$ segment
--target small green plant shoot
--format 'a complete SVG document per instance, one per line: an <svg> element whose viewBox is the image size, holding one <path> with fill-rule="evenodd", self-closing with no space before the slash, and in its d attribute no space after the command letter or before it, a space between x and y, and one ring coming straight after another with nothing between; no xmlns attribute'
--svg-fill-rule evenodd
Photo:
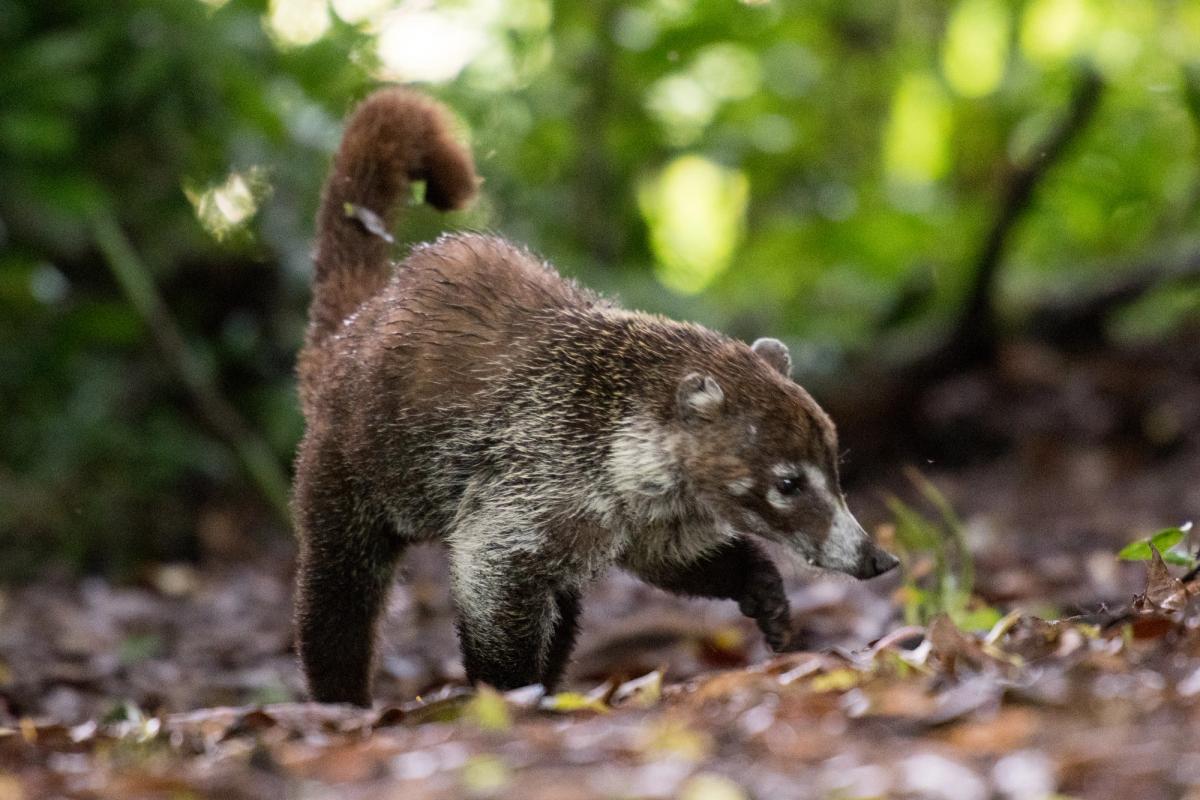
<svg viewBox="0 0 1200 800"><path fill-rule="evenodd" d="M1149 561L1152 557L1152 547L1159 551L1165 563L1191 569L1197 566L1197 557L1188 552L1185 543L1193 526L1191 521L1182 525L1163 529L1149 537L1137 540L1127 545L1117 553L1118 559L1128 561Z"/></svg>
<svg viewBox="0 0 1200 800"><path fill-rule="evenodd" d="M894 496L887 498L887 504L894 518L896 543L906 580L902 588L906 621L910 624L924 624L939 614L945 613L961 628L968 630L987 630L1001 617L1000 612L973 597L974 565L965 537L964 525L947 499L933 483L914 469L908 471L907 476L930 506L936 511L936 516L927 516Z"/></svg>

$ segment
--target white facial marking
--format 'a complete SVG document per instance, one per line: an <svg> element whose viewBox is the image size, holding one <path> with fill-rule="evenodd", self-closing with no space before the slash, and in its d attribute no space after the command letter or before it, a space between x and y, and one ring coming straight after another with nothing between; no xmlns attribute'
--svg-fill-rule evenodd
<svg viewBox="0 0 1200 800"><path fill-rule="evenodd" d="M779 478L802 475L807 482L809 495L831 510L829 531L818 549L805 531L796 531L788 540L795 554L811 565L852 573L857 567L863 548L869 544L869 536L850 512L839 492L832 488L823 470L811 463L779 463L772 468L772 473ZM772 488L767 495L768 503L782 511L792 508L791 500Z"/></svg>
<svg viewBox="0 0 1200 800"><path fill-rule="evenodd" d="M774 476L779 478L795 476L799 471L796 464L789 462L782 462L773 466L771 471Z"/></svg>
<svg viewBox="0 0 1200 800"><path fill-rule="evenodd" d="M814 465L806 463L802 465L802 471L809 483L818 494L832 505L836 505L835 499L829 489L825 475L819 468Z"/></svg>
<svg viewBox="0 0 1200 800"><path fill-rule="evenodd" d="M726 483L726 489L731 495L738 496L743 496L749 493L754 487L754 480L749 477L745 477L733 480Z"/></svg>
<svg viewBox="0 0 1200 800"><path fill-rule="evenodd" d="M851 571L855 569L863 548L868 545L868 535L845 505L844 501L840 501L836 507L828 535L821 548L820 559L821 565L827 568L844 571Z"/></svg>

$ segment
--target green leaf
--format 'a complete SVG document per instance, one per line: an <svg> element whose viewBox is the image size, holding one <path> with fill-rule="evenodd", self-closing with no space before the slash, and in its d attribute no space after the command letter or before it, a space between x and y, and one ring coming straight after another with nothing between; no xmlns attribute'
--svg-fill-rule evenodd
<svg viewBox="0 0 1200 800"><path fill-rule="evenodd" d="M1118 552L1117 558L1121 560L1132 561L1138 561L1149 560L1151 554L1149 540L1142 539L1131 543L1127 545Z"/></svg>
<svg viewBox="0 0 1200 800"><path fill-rule="evenodd" d="M118 656L121 663L125 665L133 664L153 658L161 654L164 649L164 642L156 633L129 636L121 643L118 649Z"/></svg>
<svg viewBox="0 0 1200 800"><path fill-rule="evenodd" d="M1196 565L1196 559L1190 556L1176 552L1165 552L1161 554L1164 560L1167 564L1191 568Z"/></svg>
<svg viewBox="0 0 1200 800"><path fill-rule="evenodd" d="M547 710L565 713L588 711L600 713L606 713L610 710L601 699L574 692L561 692L546 698L542 702L541 707Z"/></svg>
<svg viewBox="0 0 1200 800"><path fill-rule="evenodd" d="M467 704L465 708L465 716L471 720L480 728L484 730L502 731L508 729L511 725L511 719L505 699L500 693L488 686L482 684L476 691L475 695Z"/></svg>
<svg viewBox="0 0 1200 800"><path fill-rule="evenodd" d="M1187 532L1178 526L1161 530L1148 538L1139 540L1129 544L1117 553L1120 560L1137 561L1151 560L1151 545L1166 557L1167 551L1183 540ZM1192 563L1190 557L1186 563Z"/></svg>
<svg viewBox="0 0 1200 800"><path fill-rule="evenodd" d="M952 610L949 612L952 619L959 628L969 631L988 631L1001 619L1001 611L989 606L984 606L976 609L956 611Z"/></svg>

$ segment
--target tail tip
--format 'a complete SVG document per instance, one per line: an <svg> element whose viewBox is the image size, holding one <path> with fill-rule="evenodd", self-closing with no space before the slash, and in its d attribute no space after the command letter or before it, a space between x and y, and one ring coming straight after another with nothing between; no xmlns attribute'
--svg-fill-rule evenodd
<svg viewBox="0 0 1200 800"><path fill-rule="evenodd" d="M343 141L343 159L348 163L373 161L391 164L407 173L406 178L426 181L426 202L443 212L463 208L476 194L480 182L476 174L473 161L467 149L455 139L449 114L441 104L421 94L402 87L392 87L379 90L367 97L355 111Z"/></svg>

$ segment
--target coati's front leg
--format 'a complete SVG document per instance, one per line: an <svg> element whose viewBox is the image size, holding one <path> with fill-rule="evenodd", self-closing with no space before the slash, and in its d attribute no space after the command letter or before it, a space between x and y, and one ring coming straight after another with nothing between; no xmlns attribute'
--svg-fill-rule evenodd
<svg viewBox="0 0 1200 800"><path fill-rule="evenodd" d="M545 573L545 561L526 552L509 549L503 535L494 530L484 533L479 526L470 526L465 538L452 543L450 552L453 581L452 588L459 616L458 627L465 670L471 683L484 683L502 691L542 682L555 622L555 591L551 576ZM481 534L489 536L491 541L481 544L471 538Z"/></svg>
<svg viewBox="0 0 1200 800"><path fill-rule="evenodd" d="M789 605L778 570L768 556L749 539L741 537L727 543L701 558L686 564L646 563L642 561L623 563L624 567L648 582L678 594L736 600L742 613L756 622L773 651L780 652L788 648L792 633Z"/></svg>
<svg viewBox="0 0 1200 800"><path fill-rule="evenodd" d="M557 615L542 673L541 682L548 693L555 691L566 669L578 632L578 620L581 610L579 590L574 589L560 589L554 594Z"/></svg>
<svg viewBox="0 0 1200 800"><path fill-rule="evenodd" d="M309 452L301 455L297 473L295 516L301 545L296 580L296 628L297 646L311 696L317 702L342 703L369 706L376 626L403 544L381 514L374 513L341 476Z"/></svg>

